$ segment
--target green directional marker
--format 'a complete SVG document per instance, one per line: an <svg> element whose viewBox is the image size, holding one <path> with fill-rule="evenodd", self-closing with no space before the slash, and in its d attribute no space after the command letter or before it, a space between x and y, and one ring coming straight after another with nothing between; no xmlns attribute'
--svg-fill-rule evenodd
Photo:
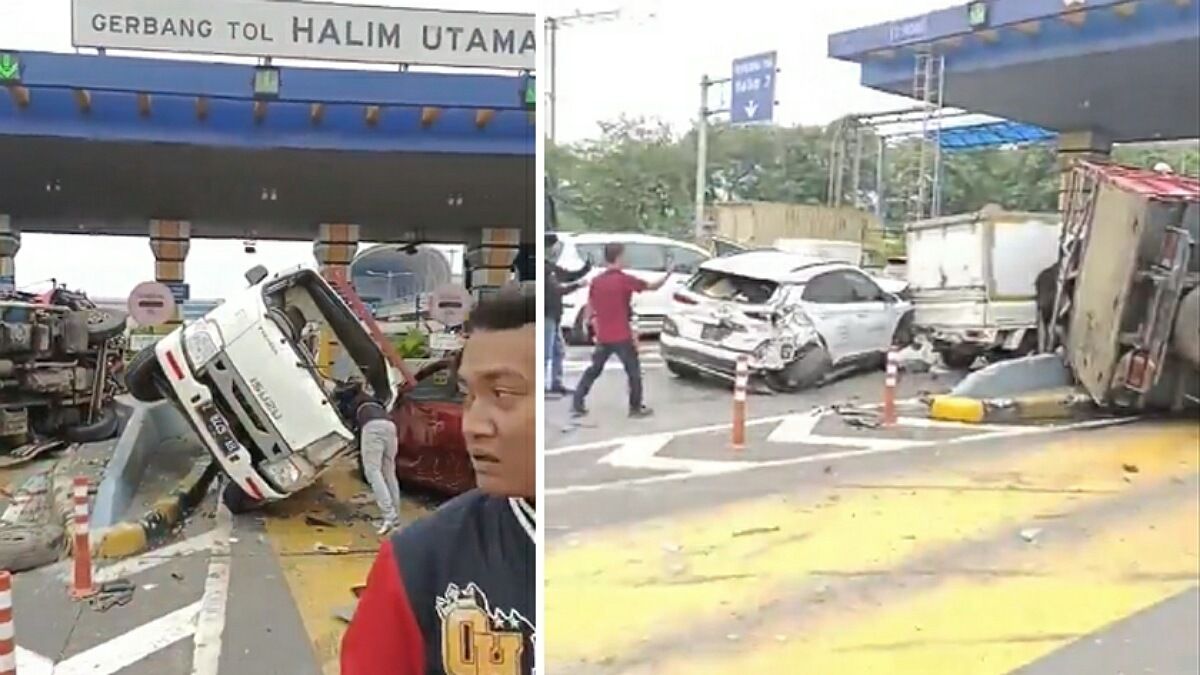
<svg viewBox="0 0 1200 675"><path fill-rule="evenodd" d="M536 80L531 77L528 81L525 92L525 104L528 106L536 106L537 101L536 88Z"/></svg>
<svg viewBox="0 0 1200 675"><path fill-rule="evenodd" d="M18 81L20 78L20 63L16 56L5 54L0 54L0 81Z"/></svg>

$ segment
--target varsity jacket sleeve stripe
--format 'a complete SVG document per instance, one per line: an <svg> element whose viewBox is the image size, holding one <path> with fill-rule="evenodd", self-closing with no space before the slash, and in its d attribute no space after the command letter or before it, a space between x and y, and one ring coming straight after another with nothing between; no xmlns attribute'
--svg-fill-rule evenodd
<svg viewBox="0 0 1200 675"><path fill-rule="evenodd" d="M421 631L411 605L395 559L391 542L387 541L382 546L369 574L366 587L360 599L352 621L342 641L341 654L341 675L423 675L425 671L425 646Z"/></svg>

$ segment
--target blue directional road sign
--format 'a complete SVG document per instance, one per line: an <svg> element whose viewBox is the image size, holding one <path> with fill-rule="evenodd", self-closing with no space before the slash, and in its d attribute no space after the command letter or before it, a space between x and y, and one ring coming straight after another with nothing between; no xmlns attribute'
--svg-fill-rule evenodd
<svg viewBox="0 0 1200 675"><path fill-rule="evenodd" d="M730 111L732 124L763 123L772 121L775 98L776 52L773 51L752 56L735 59L732 64L732 93Z"/></svg>

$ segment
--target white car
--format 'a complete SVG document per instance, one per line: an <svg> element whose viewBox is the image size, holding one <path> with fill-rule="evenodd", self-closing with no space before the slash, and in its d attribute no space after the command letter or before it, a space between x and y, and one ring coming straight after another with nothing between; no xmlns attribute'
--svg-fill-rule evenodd
<svg viewBox="0 0 1200 675"><path fill-rule="evenodd" d="M352 379L362 382L363 390L390 408L395 399L401 378L343 300L315 270L299 268L270 276L260 265L246 273L250 286L230 297L199 320L177 329L137 355L129 364L125 378L131 394L143 402L168 398L180 411L242 494L226 492L226 500L234 510L285 498L312 483L336 459L353 451L357 445L350 411L336 394L348 391L319 371L306 337L317 324L329 325L356 369Z"/></svg>
<svg viewBox="0 0 1200 675"><path fill-rule="evenodd" d="M911 305L883 287L855 265L805 257L775 250L754 250L709 260L673 297L673 306L660 335L660 349L667 367L676 375L706 374L732 379L739 356L747 356L751 376L763 376L768 386L777 391L794 391L815 385L834 372L869 363L876 364L892 345L908 342Z"/></svg>
<svg viewBox="0 0 1200 675"><path fill-rule="evenodd" d="M657 281L667 270L667 260L671 262L672 272L666 284L658 290L636 294L632 303L640 334L657 334L670 308L672 295L681 288L703 262L712 257L705 249L697 245L657 236L634 233L558 233L563 250L556 262L562 268L572 271L581 269L589 260L595 268L587 280L601 274L604 264L603 250L606 244L616 242L624 244L627 272L646 281ZM574 344L590 343L590 332L586 322L584 309L588 298L588 288L584 287L564 297L564 311L562 323L566 330L567 339Z"/></svg>

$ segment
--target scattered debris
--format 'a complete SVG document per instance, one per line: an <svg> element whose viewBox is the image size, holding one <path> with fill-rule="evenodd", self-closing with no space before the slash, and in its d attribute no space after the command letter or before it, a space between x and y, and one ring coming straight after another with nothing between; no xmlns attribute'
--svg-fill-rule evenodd
<svg viewBox="0 0 1200 675"><path fill-rule="evenodd" d="M337 527L337 524L328 519L311 514L306 514L305 519L306 525L317 527L323 527L332 528Z"/></svg>
<svg viewBox="0 0 1200 675"><path fill-rule="evenodd" d="M1020 531L1019 536L1025 541L1029 543L1034 543L1042 532L1042 528L1028 528Z"/></svg>
<svg viewBox="0 0 1200 675"><path fill-rule="evenodd" d="M1124 472L1129 473L1139 473L1140 469L1136 464L1125 463L1121 465Z"/></svg>
<svg viewBox="0 0 1200 675"><path fill-rule="evenodd" d="M833 465L826 465L823 470L823 473L827 475L831 475L834 473L834 469Z"/></svg>
<svg viewBox="0 0 1200 675"><path fill-rule="evenodd" d="M780 531L780 526L772 526L770 527L763 527L753 528L737 531L732 534L732 537L750 536L751 535L771 533Z"/></svg>
<svg viewBox="0 0 1200 675"><path fill-rule="evenodd" d="M347 546L330 546L320 542L317 542L314 546L314 551L327 555L344 555L350 553L350 548Z"/></svg>
<svg viewBox="0 0 1200 675"><path fill-rule="evenodd" d="M178 572L171 572L170 575L172 579L182 582L184 579L184 575Z"/></svg>
<svg viewBox="0 0 1200 675"><path fill-rule="evenodd" d="M731 633L726 635L727 640L734 642L740 641L740 635L735 633Z"/></svg>
<svg viewBox="0 0 1200 675"><path fill-rule="evenodd" d="M57 451L66 448L68 444L64 440L53 440L30 443L17 448L0 458L0 468L8 468L24 464L33 460L44 454Z"/></svg>
<svg viewBox="0 0 1200 675"><path fill-rule="evenodd" d="M362 506L370 504L374 502L373 498L369 492L361 492L354 495L348 500L351 505Z"/></svg>
<svg viewBox="0 0 1200 675"><path fill-rule="evenodd" d="M873 410L867 410L847 405L834 405L833 409L847 426L860 429L878 429L882 424L882 418L880 412Z"/></svg>
<svg viewBox="0 0 1200 675"><path fill-rule="evenodd" d="M337 620L341 621L347 624L351 623L357 604L353 604L334 608L331 615Z"/></svg>
<svg viewBox="0 0 1200 675"><path fill-rule="evenodd" d="M132 599L136 588L128 579L119 579L101 584L96 594L89 598L89 605L98 612L105 612L114 607L127 605Z"/></svg>

